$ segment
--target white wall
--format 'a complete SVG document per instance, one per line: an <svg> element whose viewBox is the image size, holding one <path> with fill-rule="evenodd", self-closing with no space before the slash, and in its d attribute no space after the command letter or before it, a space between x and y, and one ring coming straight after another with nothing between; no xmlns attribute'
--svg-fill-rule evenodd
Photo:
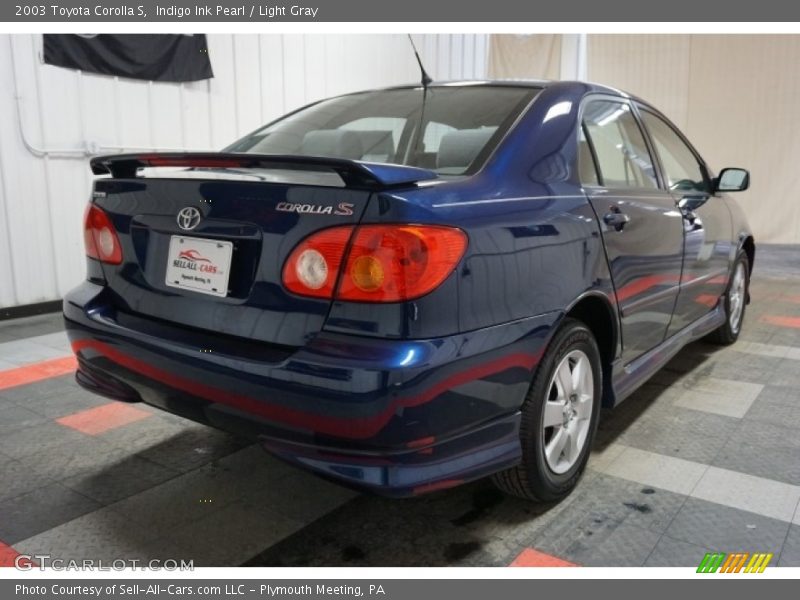
<svg viewBox="0 0 800 600"><path fill-rule="evenodd" d="M800 203L796 202L797 172L800 161L800 137L797 133L797 112L800 102L800 35L725 34L643 35L592 34L588 36L588 75L591 80L617 87L642 97L658 107L682 129L714 171L734 165L751 171L751 187L746 192L732 195L745 213L754 235L756 247L763 243L800 244Z"/></svg>
<svg viewBox="0 0 800 600"><path fill-rule="evenodd" d="M83 279L85 271L81 220L92 182L87 160L88 154L146 149L217 149L283 113L319 98L356 90L419 81L419 71L405 35L209 35L208 42L215 79L191 84L149 83L88 74L41 64L41 35L0 35L0 308L57 299ZM429 73L437 80L486 78L488 35L419 35L414 37Z"/></svg>

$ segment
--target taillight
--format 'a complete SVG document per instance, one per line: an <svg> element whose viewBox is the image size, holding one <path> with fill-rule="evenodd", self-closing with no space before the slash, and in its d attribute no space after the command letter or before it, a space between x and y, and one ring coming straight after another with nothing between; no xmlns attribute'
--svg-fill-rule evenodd
<svg viewBox="0 0 800 600"><path fill-rule="evenodd" d="M300 295L324 298L332 298L340 267L353 227L344 226L326 229L310 236L301 242L292 252L284 267L283 274L284 285L291 291Z"/></svg>
<svg viewBox="0 0 800 600"><path fill-rule="evenodd" d="M115 229L108 215L101 209L95 205L90 203L87 207L84 218L84 238L87 256L109 264L120 264L122 260L122 252L120 242Z"/></svg>
<svg viewBox="0 0 800 600"><path fill-rule="evenodd" d="M455 268L466 250L467 238L462 230L450 227L427 225L364 225L356 228L349 226L331 228L314 234L299 244L291 254L284 268L284 283L290 291L302 295L350 301L373 302L399 302L421 297L439 286ZM345 253L347 257L347 263L340 269Z"/></svg>
<svg viewBox="0 0 800 600"><path fill-rule="evenodd" d="M422 225L366 225L358 228L350 247L347 264L344 268L336 299L375 302L395 302L409 300L425 295L437 287L452 272L463 255L466 245L466 235L459 229L449 227Z"/></svg>

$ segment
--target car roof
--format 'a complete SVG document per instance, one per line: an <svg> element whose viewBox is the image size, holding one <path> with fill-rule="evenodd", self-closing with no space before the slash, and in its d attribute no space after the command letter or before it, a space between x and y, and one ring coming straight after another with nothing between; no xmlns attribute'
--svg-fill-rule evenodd
<svg viewBox="0 0 800 600"><path fill-rule="evenodd" d="M583 81L535 79L519 78L509 78L507 79L489 79L433 81L427 86L431 88L440 87L472 87L476 86L499 87L523 87L539 89L553 87L572 88L584 90L588 87L595 91L624 96L631 96L625 92L607 85ZM397 89L410 89L423 87L420 83L413 83L380 88L386 90Z"/></svg>
<svg viewBox="0 0 800 600"><path fill-rule="evenodd" d="M651 107L650 103L634 95L607 85L584 81L533 79L480 79L472 80L434 81L428 85L429 88L446 87L521 87L535 89L541 89L557 87L568 93L572 91L577 94L582 95L588 93L602 93L631 99ZM403 89L421 89L422 85L418 83L393 86L365 91L385 91Z"/></svg>

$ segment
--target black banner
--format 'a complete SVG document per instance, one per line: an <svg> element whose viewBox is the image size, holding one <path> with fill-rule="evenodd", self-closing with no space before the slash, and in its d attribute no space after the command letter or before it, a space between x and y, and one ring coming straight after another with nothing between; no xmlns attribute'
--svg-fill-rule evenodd
<svg viewBox="0 0 800 600"><path fill-rule="evenodd" d="M44 61L48 64L95 73L143 80L177 82L196 81L213 77L205 35L147 34L127 34L123 35L101 34L96 35L44 34Z"/></svg>
<svg viewBox="0 0 800 600"><path fill-rule="evenodd" d="M765 598L791 597L796 591L796 582L787 575L787 579L763 578L748 576L724 577L714 580L706 578L701 583L696 575L691 579L676 579L682 575L666 572L658 579L578 579L572 578L544 579L553 575L533 574L538 569L530 569L532 579L506 579L495 573L493 580L419 579L276 579L270 572L259 579L148 579L122 575L115 579L21 579L0 581L0 595L4 598L40 600L163 600L187 598L194 600L216 600L232 596L237 600L358 600L400 600L457 598L461 600L483 600L487 598L502 598L506 600L526 600L550 594L571 598L590 597L602 600L613 598L617 600L648 598L652 600L671 600L677 597L687 600L703 599L712 596L723 596L730 600L746 600L758 595Z"/></svg>

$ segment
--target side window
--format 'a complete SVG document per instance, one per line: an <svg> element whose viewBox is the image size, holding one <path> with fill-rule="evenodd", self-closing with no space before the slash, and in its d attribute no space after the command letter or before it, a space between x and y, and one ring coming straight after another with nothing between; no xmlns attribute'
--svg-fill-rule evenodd
<svg viewBox="0 0 800 600"><path fill-rule="evenodd" d="M645 110L641 111L643 121L650 134L661 162L669 190L707 192L709 189L703 168L693 152L669 124L659 117Z"/></svg>
<svg viewBox="0 0 800 600"><path fill-rule="evenodd" d="M596 158L597 176L600 185L611 188L635 188L656 189L658 185L652 160L647 148L643 135L628 105L620 102L599 100L589 102L585 108L583 118L583 128ZM591 170L584 164L587 158L586 153L582 151L583 156L579 157L579 166L582 174L591 175ZM582 180L584 184L591 185L597 182Z"/></svg>

